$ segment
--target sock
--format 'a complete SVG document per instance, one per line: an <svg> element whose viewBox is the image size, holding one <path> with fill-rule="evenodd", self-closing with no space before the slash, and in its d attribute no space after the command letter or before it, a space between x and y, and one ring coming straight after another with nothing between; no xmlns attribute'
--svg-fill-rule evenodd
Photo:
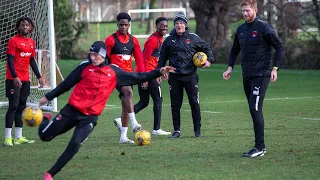
<svg viewBox="0 0 320 180"><path fill-rule="evenodd" d="M15 139L18 139L22 137L22 127L15 127Z"/></svg>
<svg viewBox="0 0 320 180"><path fill-rule="evenodd" d="M127 138L127 133L128 127L121 127L121 133L120 137L121 139L126 138Z"/></svg>
<svg viewBox="0 0 320 180"><path fill-rule="evenodd" d="M135 128L136 124L138 124L138 123L136 119L135 114L133 111L132 113L128 113L129 115L130 121L132 125L133 128L134 126Z"/></svg>
<svg viewBox="0 0 320 180"><path fill-rule="evenodd" d="M5 128L5 138L12 138L11 131L12 133L12 128Z"/></svg>

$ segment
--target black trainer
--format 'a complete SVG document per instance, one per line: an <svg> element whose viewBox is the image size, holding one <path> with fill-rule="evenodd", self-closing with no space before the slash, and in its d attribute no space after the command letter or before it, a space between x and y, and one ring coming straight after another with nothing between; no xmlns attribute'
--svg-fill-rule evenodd
<svg viewBox="0 0 320 180"><path fill-rule="evenodd" d="M252 148L249 152L243 153L243 157L251 157L264 156L264 151L262 150L260 150L254 147L255 148Z"/></svg>
<svg viewBox="0 0 320 180"><path fill-rule="evenodd" d="M264 153L265 155L266 151L266 148L262 148L262 150ZM242 153L244 154L248 153L246 152Z"/></svg>
<svg viewBox="0 0 320 180"><path fill-rule="evenodd" d="M170 138L180 138L181 136L180 135L180 131L175 131L172 133L173 134L168 137Z"/></svg>
<svg viewBox="0 0 320 180"><path fill-rule="evenodd" d="M202 137L202 134L200 130L196 131L195 132L195 137Z"/></svg>

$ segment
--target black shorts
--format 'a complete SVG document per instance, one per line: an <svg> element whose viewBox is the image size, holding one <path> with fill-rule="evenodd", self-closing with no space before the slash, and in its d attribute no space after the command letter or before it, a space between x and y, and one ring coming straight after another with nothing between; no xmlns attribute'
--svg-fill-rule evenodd
<svg viewBox="0 0 320 180"><path fill-rule="evenodd" d="M118 89L119 95L120 100L123 95L124 97L124 95L121 89L122 89L123 86L117 84L116 87L117 91ZM132 91L133 89L132 84L131 86Z"/></svg>
<svg viewBox="0 0 320 180"><path fill-rule="evenodd" d="M9 97L13 95L13 94L17 94L18 92L18 96L29 96L30 94L30 82L28 81L22 81L22 86L19 88L14 86L14 82L15 81L11 80L6 79L5 85L6 91L6 97Z"/></svg>

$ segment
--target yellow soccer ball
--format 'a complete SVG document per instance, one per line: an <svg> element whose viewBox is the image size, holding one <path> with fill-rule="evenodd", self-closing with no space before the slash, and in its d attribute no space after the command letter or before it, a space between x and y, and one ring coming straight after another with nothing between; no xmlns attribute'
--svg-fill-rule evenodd
<svg viewBox="0 0 320 180"><path fill-rule="evenodd" d="M194 54L193 59L194 65L197 67L202 67L205 63L207 60L207 55L203 52L196 52L198 53Z"/></svg>
<svg viewBox="0 0 320 180"><path fill-rule="evenodd" d="M140 130L136 132L135 136L135 140L136 144L140 146L149 145L151 141L151 135L148 131L144 130Z"/></svg>
<svg viewBox="0 0 320 180"><path fill-rule="evenodd" d="M23 123L27 126L34 127L39 126L42 121L43 117L43 115L42 110L38 107L26 107L22 114L22 119Z"/></svg>

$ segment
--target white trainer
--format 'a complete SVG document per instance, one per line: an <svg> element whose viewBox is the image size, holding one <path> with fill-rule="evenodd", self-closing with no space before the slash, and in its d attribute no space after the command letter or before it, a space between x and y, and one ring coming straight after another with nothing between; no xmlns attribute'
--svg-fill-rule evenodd
<svg viewBox="0 0 320 180"><path fill-rule="evenodd" d="M113 120L114 125L116 126L119 132L120 133L121 133L121 129L122 125L121 118L117 118Z"/></svg>
<svg viewBox="0 0 320 180"><path fill-rule="evenodd" d="M168 132L161 129L157 130L153 130L152 133L154 135L171 135L171 132Z"/></svg>
<svg viewBox="0 0 320 180"><path fill-rule="evenodd" d="M136 125L132 127L134 133L137 132L137 131L142 129L142 126L139 124L134 124Z"/></svg>
<svg viewBox="0 0 320 180"><path fill-rule="evenodd" d="M134 144L134 141L133 141L129 139L128 138L128 137L124 138L120 138L120 139L119 143L122 144Z"/></svg>

